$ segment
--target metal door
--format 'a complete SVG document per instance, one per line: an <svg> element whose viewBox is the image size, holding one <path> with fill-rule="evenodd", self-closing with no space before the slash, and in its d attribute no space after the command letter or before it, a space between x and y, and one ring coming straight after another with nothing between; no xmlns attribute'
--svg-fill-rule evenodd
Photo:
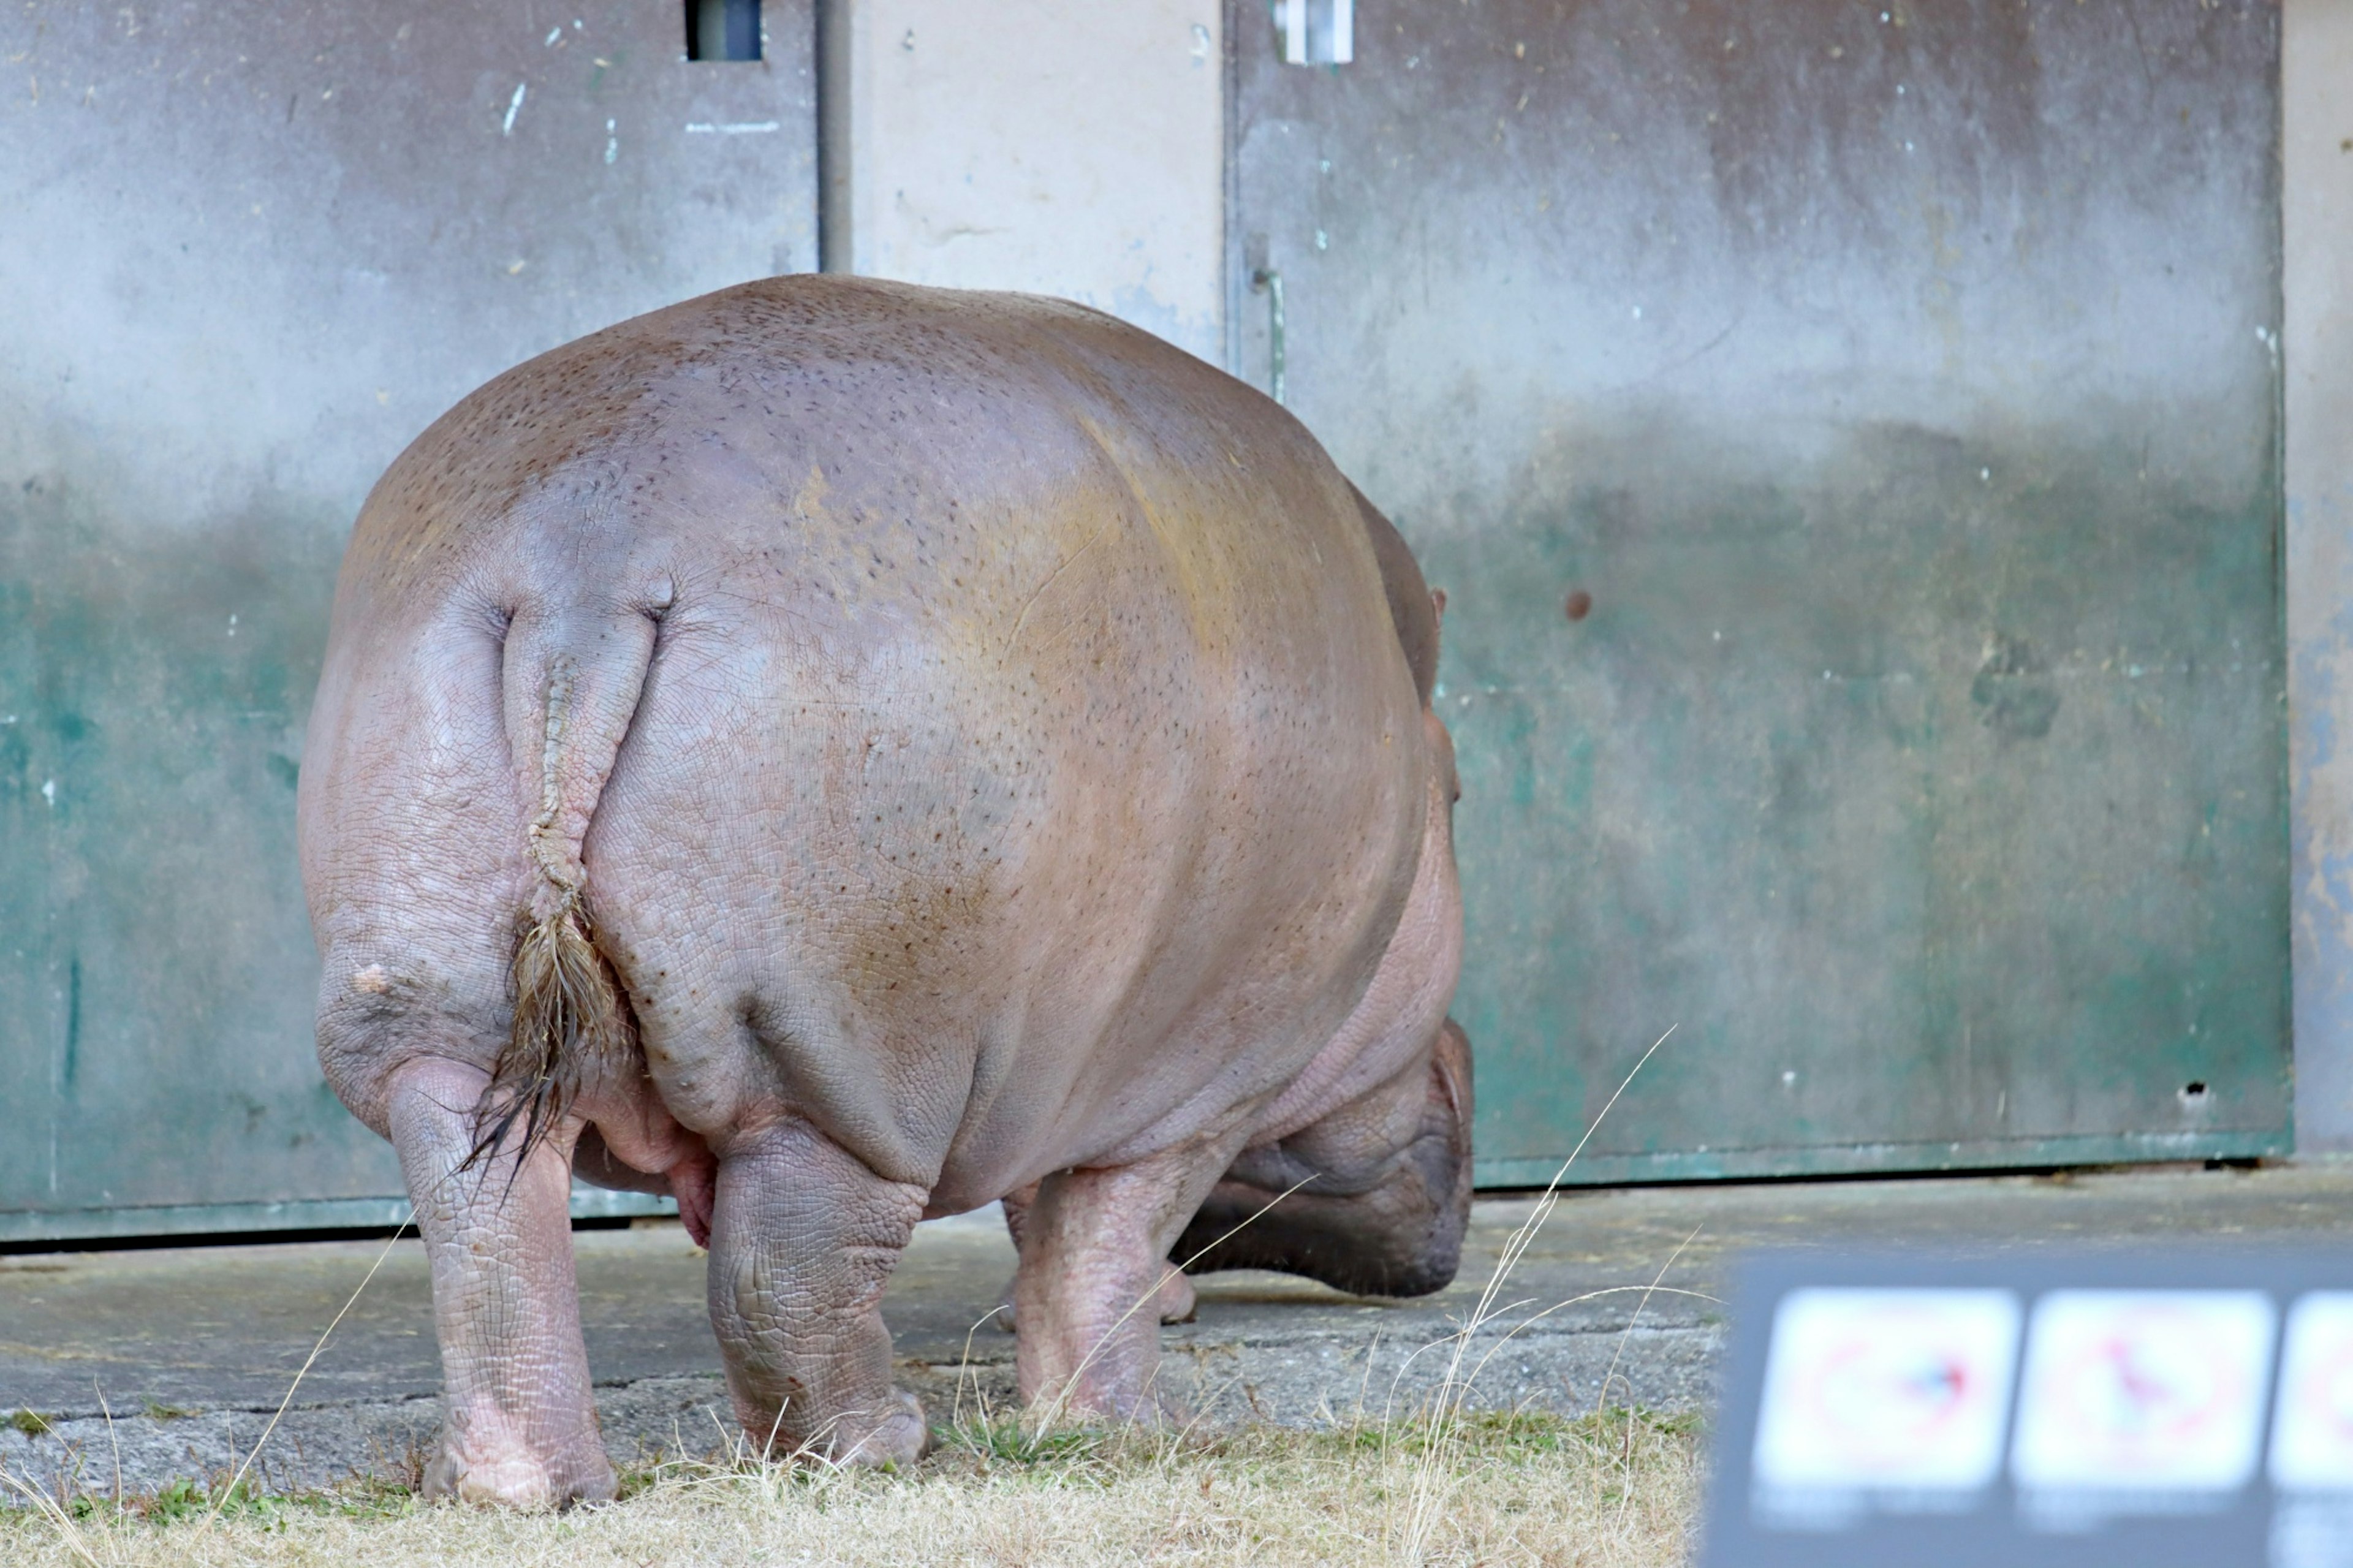
<svg viewBox="0 0 2353 1568"><path fill-rule="evenodd" d="M1231 353L1240 372L1283 395L1406 534L1449 596L1441 700L1463 759L1458 828L1470 941L1459 1014L1478 1051L1483 1182L1546 1181L1652 1039L1675 1029L1577 1161L1571 1181L2033 1163L2268 1153L2288 1142L2286 854L2278 441L2277 9L2258 0L1883 0L1762 5L1631 0L1357 0L1347 63L1289 65L1267 5L1232 10Z"/></svg>
<svg viewBox="0 0 2353 1568"><path fill-rule="evenodd" d="M685 59L691 0L374 0L364 5L255 0L83 5L35 0L0 14L0 1239L383 1222L404 1211L391 1151L343 1112L320 1080L310 1034L316 971L293 858L292 794L340 545L369 484L423 424L498 370L592 329L717 286L815 265L814 91L807 0L767 0L761 59ZM751 51L720 33L705 55Z"/></svg>

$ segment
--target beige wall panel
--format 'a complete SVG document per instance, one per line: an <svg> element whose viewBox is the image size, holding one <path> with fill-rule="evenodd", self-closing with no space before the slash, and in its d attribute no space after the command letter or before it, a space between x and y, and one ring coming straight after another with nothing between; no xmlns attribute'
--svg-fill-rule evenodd
<svg viewBox="0 0 2353 1568"><path fill-rule="evenodd" d="M834 81L847 88L848 155L835 163L831 219L848 229L828 240L828 266L862 274L944 286L1018 289L1063 296L1116 313L1209 360L1222 355L1223 66L1218 0L1137 0L1073 5L1063 0L841 0L831 17Z"/></svg>

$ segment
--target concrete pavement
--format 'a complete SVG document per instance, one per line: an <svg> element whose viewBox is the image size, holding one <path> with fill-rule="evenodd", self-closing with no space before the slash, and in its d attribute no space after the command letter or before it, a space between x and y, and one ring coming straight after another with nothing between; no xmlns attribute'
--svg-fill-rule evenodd
<svg viewBox="0 0 2353 1568"><path fill-rule="evenodd" d="M0 1427L0 1468L46 1485L69 1476L90 1490L142 1489L232 1469L250 1450L325 1328L381 1257L382 1263L303 1376L256 1468L275 1486L312 1486L357 1472L411 1478L439 1417L427 1273L417 1242L253 1245L0 1257L0 1417L33 1413ZM1662 1408L1704 1407L1713 1390L1731 1260L1750 1247L1931 1245L1970 1252L2232 1239L2306 1247L2353 1247L2353 1164L2299 1164L2253 1170L2157 1169L2062 1175L1673 1186L1567 1192L1494 1299L1502 1310L1473 1345L1473 1402L1572 1410L1631 1402ZM1206 1418L1314 1422L1413 1405L1447 1370L1451 1336L1472 1313L1507 1239L1535 1209L1526 1196L1481 1200L1461 1278L1446 1292L1413 1302L1360 1300L1288 1276L1239 1272L1202 1278L1198 1321L1164 1330L1166 1384ZM729 1442L716 1352L704 1315L704 1259L672 1222L575 1236L586 1332L608 1444L619 1462L715 1451ZM935 1424L1011 1400L1012 1339L987 1321L1014 1260L994 1211L922 1226L884 1302L904 1382L923 1395Z"/></svg>

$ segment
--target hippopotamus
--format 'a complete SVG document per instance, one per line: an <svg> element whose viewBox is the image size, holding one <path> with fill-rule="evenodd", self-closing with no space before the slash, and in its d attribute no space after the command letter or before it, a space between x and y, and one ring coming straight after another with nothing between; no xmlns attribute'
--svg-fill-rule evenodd
<svg viewBox="0 0 2353 1568"><path fill-rule="evenodd" d="M299 786L301 868L322 967L316 1039L326 1079L350 1110L395 1146L428 1257L447 1399L428 1491L531 1506L612 1495L578 1320L568 1211L573 1177L670 1194L708 1258L708 1301L735 1412L755 1447L883 1465L919 1458L930 1438L919 1404L895 1386L880 1299L917 1221L1004 1202L1018 1258L1010 1296L1021 1396L1089 1416L1155 1418L1159 1324L1191 1310L1186 1268L1272 1267L1375 1294L1431 1291L1455 1272L1470 1200L1471 1055L1448 1012L1461 957L1451 740L1431 705L1441 610L1398 534L1287 412L1239 381L1107 313L1046 299L802 275L733 287L597 331L498 375L402 452L365 500L343 559Z"/></svg>

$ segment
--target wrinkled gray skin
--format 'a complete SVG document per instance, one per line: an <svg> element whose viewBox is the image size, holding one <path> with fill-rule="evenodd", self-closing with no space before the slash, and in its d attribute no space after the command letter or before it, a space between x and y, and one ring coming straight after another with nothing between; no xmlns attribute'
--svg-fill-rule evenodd
<svg viewBox="0 0 2353 1568"><path fill-rule="evenodd" d="M430 1489L530 1506L611 1495L577 1319L566 1205L570 1175L670 1194L710 1253L710 1304L738 1415L754 1440L883 1463L917 1458L927 1434L913 1398L893 1389L879 1298L916 1220L1012 1199L1020 1391L1097 1414L1153 1415L1158 1319L1186 1314L1192 1289L1173 1268L1294 1183L1308 1184L1196 1265L1288 1267L1363 1290L1426 1291L1451 1276L1469 1195L1470 1055L1445 1016L1461 959L1451 741L1429 705L1437 616L1406 548L1295 421L1240 383L1103 314L1040 299L792 277L712 294L585 338L497 378L436 423L394 465L367 500L344 561L300 793L302 865L324 970L318 1026L322 1063L343 1101L396 1146L431 1258L448 1415ZM512 1134L470 1167L486 1083L512 1027L519 930L575 885L634 1025L628 1050L596 1065L539 1144Z"/></svg>

